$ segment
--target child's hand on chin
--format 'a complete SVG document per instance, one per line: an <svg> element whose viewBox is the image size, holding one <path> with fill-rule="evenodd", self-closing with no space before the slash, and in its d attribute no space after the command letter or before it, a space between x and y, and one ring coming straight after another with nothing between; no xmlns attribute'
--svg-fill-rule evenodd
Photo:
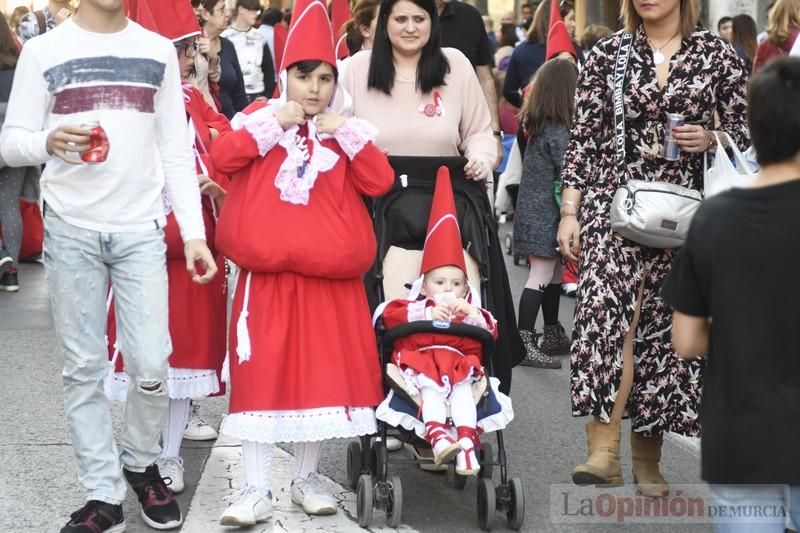
<svg viewBox="0 0 800 533"><path fill-rule="evenodd" d="M301 104L293 101L289 101L274 115L283 129L287 130L292 127L301 125L305 123L305 113Z"/></svg>
<svg viewBox="0 0 800 533"><path fill-rule="evenodd" d="M345 118L333 112L325 112L316 116L314 121L318 132L325 134L333 135L338 128L345 122Z"/></svg>

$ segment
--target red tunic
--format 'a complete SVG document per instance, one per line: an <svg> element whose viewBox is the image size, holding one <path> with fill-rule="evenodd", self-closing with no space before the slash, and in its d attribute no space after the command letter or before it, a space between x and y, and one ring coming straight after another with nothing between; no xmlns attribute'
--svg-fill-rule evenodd
<svg viewBox="0 0 800 533"><path fill-rule="evenodd" d="M403 370L410 369L429 378L445 388L464 381L469 377L477 378L483 375L482 362L483 358L481 343L473 339L446 334L419 333L397 340L394 349L393 362ZM413 301L398 299L388 303L383 313L384 324L390 329L412 321L424 319L424 309L436 305L432 299ZM497 333L496 322L488 311L479 309L489 330L496 339ZM465 322L466 316L454 317L453 322L461 323Z"/></svg>
<svg viewBox="0 0 800 533"><path fill-rule="evenodd" d="M215 208L210 197L203 195L202 206L207 242L217 261L218 273L210 283L203 285L194 284L186 270L184 254L184 245L174 213L168 214L165 229L165 240L167 244L167 271L169 283L169 329L173 350L169 358L169 366L174 369L208 369L215 370L219 379L226 352L226 308L227 298L224 259L214 248L216 222L215 217ZM229 179L214 168L208 150L212 142L210 128L216 129L220 134L231 130L229 121L207 104L199 90L190 85L184 84L185 107L196 131L195 145L198 174L206 174L225 189L229 187ZM112 358L116 339L116 324L113 307L109 310L108 325L109 353ZM123 371L124 366L121 353L115 364L117 372Z"/></svg>
<svg viewBox="0 0 800 533"><path fill-rule="evenodd" d="M323 140L320 144L339 155L331 170L320 172L305 205L283 201L274 180L288 153L273 137L268 147L261 138L263 157L259 155L259 144L249 130L243 127L220 137L212 147L212 157L217 168L232 175L232 185L218 224L217 247L242 268L233 303L229 341L231 385L230 414L254 411L302 410L329 407L361 408L376 406L383 398L379 363L362 276L375 260L376 244L371 220L362 197L383 195L393 184L393 172L384 154L369 141L350 159L335 138ZM236 356L239 340L236 326L242 312L248 273L250 278L247 324L252 355L246 361ZM264 106L258 102L247 109L247 114ZM270 134L283 133L275 121Z"/></svg>

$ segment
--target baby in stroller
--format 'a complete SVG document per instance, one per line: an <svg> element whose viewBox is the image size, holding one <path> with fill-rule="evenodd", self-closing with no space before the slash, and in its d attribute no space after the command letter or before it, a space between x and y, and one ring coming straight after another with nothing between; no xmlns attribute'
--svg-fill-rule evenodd
<svg viewBox="0 0 800 533"><path fill-rule="evenodd" d="M499 409L479 422L476 404L489 393L490 383L483 366L482 344L476 339L449 334L446 328L449 323L459 323L487 330L497 338L497 324L490 312L480 307L480 294L469 286L449 172L443 166L438 173L420 271L422 276L414 282L408 297L392 300L378 308L376 315L382 314L385 326L389 329L414 321L432 321L443 326L441 333L416 333L400 339L394 344L392 358L385 374L393 390L377 409L376 416L382 421L414 432L432 446L435 464L440 465L456 459L455 472L463 476L479 474L480 466L476 453L482 431L502 429L513 417L510 399L492 386L492 396ZM393 401L396 392L411 401L417 409L416 417L398 409Z"/></svg>

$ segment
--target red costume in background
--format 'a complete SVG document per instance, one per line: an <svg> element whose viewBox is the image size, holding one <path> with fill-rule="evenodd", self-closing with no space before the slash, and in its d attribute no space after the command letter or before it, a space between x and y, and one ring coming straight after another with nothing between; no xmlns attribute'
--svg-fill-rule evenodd
<svg viewBox="0 0 800 533"><path fill-rule="evenodd" d="M202 204L207 243L216 260L219 274L206 285L199 285L193 282L186 269L184 246L176 219L165 195L165 209L168 214L165 229L165 239L167 246L167 269L169 285L169 328L173 351L169 358L168 390L170 398L194 398L224 392L224 387L221 383L221 373L226 351L226 286L224 258L214 247L216 222L216 206L210 196L202 195ZM197 173L207 175L224 189L228 189L229 179L218 172L211 161L208 149L212 143L212 128L221 134L231 130L228 119L209 106L198 89L188 84L183 84L184 98L188 118L190 122L189 135L193 133ZM121 352L115 362L115 374L110 392L113 399L124 400L127 389L127 376L124 372L124 365ZM116 321L112 306L109 311L108 332L110 357L113 361L116 348Z"/></svg>

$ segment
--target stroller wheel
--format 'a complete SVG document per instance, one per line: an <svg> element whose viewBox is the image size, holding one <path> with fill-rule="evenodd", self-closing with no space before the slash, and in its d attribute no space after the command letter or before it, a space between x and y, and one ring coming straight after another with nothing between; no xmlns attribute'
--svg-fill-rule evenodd
<svg viewBox="0 0 800 533"><path fill-rule="evenodd" d="M491 480L493 473L493 466L494 457L493 448L491 443L485 443L483 449L480 453L480 458L481 469L479 473L479 477Z"/></svg>
<svg viewBox="0 0 800 533"><path fill-rule="evenodd" d="M359 479L362 474L363 466L363 462L361 445L358 441L354 441L349 444L347 451L347 468L348 482L351 489L355 490L357 487Z"/></svg>
<svg viewBox="0 0 800 533"><path fill-rule="evenodd" d="M504 240L506 252L508 255L512 255L513 251L513 238L511 233L507 233Z"/></svg>
<svg viewBox="0 0 800 533"><path fill-rule="evenodd" d="M372 521L374 498L374 490L372 477L363 473L359 479L356 492L357 498L357 515L359 527L369 527Z"/></svg>
<svg viewBox="0 0 800 533"><path fill-rule="evenodd" d="M399 476L394 475L388 478L388 499L386 509L387 521L387 525L392 528L396 528L400 526L401 522L403 499L402 485Z"/></svg>
<svg viewBox="0 0 800 533"><path fill-rule="evenodd" d="M509 528L517 531L521 529L525 518L525 499L522 481L518 478L513 478L509 480L509 495L510 499L507 514L508 524Z"/></svg>
<svg viewBox="0 0 800 533"><path fill-rule="evenodd" d="M492 481L488 479L482 478L478 480L477 503L479 524L482 529L489 532L494 526L496 515L496 492Z"/></svg>
<svg viewBox="0 0 800 533"><path fill-rule="evenodd" d="M468 476L466 476L459 474L454 471L453 483L455 488L459 490L463 490L466 486L468 480Z"/></svg>

